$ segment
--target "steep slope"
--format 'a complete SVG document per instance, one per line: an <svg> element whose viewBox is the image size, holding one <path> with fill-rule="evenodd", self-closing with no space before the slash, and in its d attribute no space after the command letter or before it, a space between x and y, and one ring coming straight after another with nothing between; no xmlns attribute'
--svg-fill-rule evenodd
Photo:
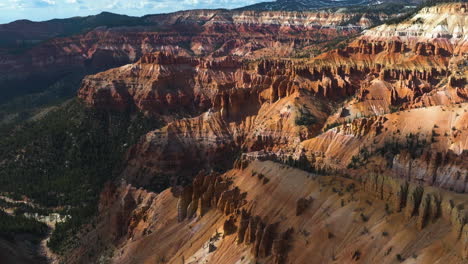
<svg viewBox="0 0 468 264"><path fill-rule="evenodd" d="M328 120L325 130L330 127L339 126L335 129L329 130L319 137L304 144L310 148L311 160L319 156L317 163L342 169L348 164L352 167L363 166L369 158L378 152L387 159L387 167L393 170L392 174L401 177L410 178L425 184L433 184L461 192L466 192L466 148L467 75L464 63L467 47L465 31L459 27L466 24L466 6L462 4L446 4L424 9L410 20L401 24L390 26L384 25L368 31L358 40L341 50L319 56L314 63L334 65L352 64L358 70L367 74L365 82L361 82L359 92L355 98L347 101L339 111ZM444 34L440 34L441 23L447 29ZM369 169L381 171L381 164ZM399 110L405 111L389 114Z"/></svg>
<svg viewBox="0 0 468 264"><path fill-rule="evenodd" d="M123 184L117 186L109 185L101 196L100 215L94 228L82 234L82 245L68 256L67 263L89 263L96 259L117 263L253 263L376 263L435 263L439 262L456 263L465 263L467 256L465 213L466 197L428 187L424 188L398 181L388 179L370 178L362 183L334 176L318 176L272 162L247 162L243 160L237 168L222 175L200 173L192 184L182 189L167 190L159 194L151 193ZM106 247L105 254L98 254Z"/></svg>
<svg viewBox="0 0 468 264"><path fill-rule="evenodd" d="M145 55L139 62L86 78L79 93L80 97L95 107L119 109L136 109L152 115L173 118L174 111L186 111L192 118L172 121L167 127L149 134L129 152L127 166L122 176L136 185L146 186L159 179L170 177L173 183L182 181L202 168L226 169L241 152L251 152L251 157L266 157L289 163L301 164L308 169L348 174L358 178L365 172L384 174L426 185L432 185L459 192L467 192L466 142L467 136L466 117L468 87L466 83L466 69L463 60L467 46L465 32L458 27L466 18L464 4L444 4L424 9L409 21L393 26L384 25L370 30L347 46L318 56L309 60L300 59L278 60L271 59L247 63L232 57L200 59L174 55L169 52ZM441 22L447 23L448 33L444 35L431 35ZM419 27L418 36L407 36L409 23L411 28ZM427 20L423 25L419 23L422 16Z"/></svg>
<svg viewBox="0 0 468 264"><path fill-rule="evenodd" d="M376 118L367 118L355 120L351 123L334 128L317 137L303 142L304 155L314 162L315 166L351 173L357 177L364 171L393 175L425 185L434 185L459 192L467 192L466 175L468 168L466 163L467 155L466 149L467 131L466 123L468 104L464 104L445 107L430 107L380 116Z"/></svg>
<svg viewBox="0 0 468 264"><path fill-rule="evenodd" d="M143 54L158 51L170 51L198 56L217 56L234 55L255 58L267 56L290 56L307 47L318 49L338 37L345 37L358 33L363 29L387 19L389 15L381 14L369 14L368 17L373 19L360 21L363 14L348 14L336 12L266 12L214 10L198 10L147 16L141 18L122 18L104 14L78 23L77 27L83 23L90 26L90 30L80 34L66 37L56 37L15 53L0 50L0 87L4 92L1 102L23 94L42 91L51 85L67 76L80 73L81 76L137 61ZM28 23L19 22L0 27L0 34L4 29L15 44L24 42L23 36L17 36L9 34L11 28L15 30L25 24L24 34L28 34ZM31 29L47 27L47 23L58 24L58 32L63 27L75 24L65 20L31 24ZM92 27L106 24L108 27ZM122 26L125 21L129 22Z"/></svg>
<svg viewBox="0 0 468 264"><path fill-rule="evenodd" d="M84 226L70 244L64 244L62 260L66 263L108 262L113 263L320 263L465 263L468 257L467 246L468 138L468 93L466 59L467 48L466 3L452 3L425 8L403 23L372 28L359 37L331 51L308 58L280 58L291 55L291 43L305 43L318 31L333 39L338 34L350 35L354 28L338 25L347 14L263 12L190 11L152 17L164 30L153 36L160 47L143 46L140 37L149 38L146 27L135 33L123 28L91 31L87 36L98 38L114 52L124 49L137 62L85 77L78 95L90 108L112 112L131 113L143 112L147 117L165 120L166 125L143 136L128 150L117 181L108 184L101 194L98 215L91 224ZM113 38L126 35L137 38ZM283 38L271 37L271 32Z"/></svg>
<svg viewBox="0 0 468 264"><path fill-rule="evenodd" d="M299 90L299 86L318 89L321 83L313 78L305 78L295 73L290 61L263 61L246 64L230 57L210 60L175 57L169 54L157 53L144 56L137 64L125 66L86 78L79 93L80 97L93 106L123 110L134 108L152 115L170 117L172 113L185 110L195 116L200 112L206 112L199 116L189 119L176 120L161 130L147 135L145 139L129 153L129 165L126 170L127 180L137 176L139 184L149 183L138 176L143 173L147 179L158 173L175 174L186 166L180 166L188 163L201 167L217 164L222 167L232 164L233 158L227 159L226 155L234 157L241 150L247 151L266 149L292 149L301 141L317 133L323 125L327 116L332 111L329 103L316 99L309 90ZM331 98L347 94L346 89L337 88L336 92L330 91ZM296 125L302 121L309 126ZM196 170L189 166L192 174Z"/></svg>

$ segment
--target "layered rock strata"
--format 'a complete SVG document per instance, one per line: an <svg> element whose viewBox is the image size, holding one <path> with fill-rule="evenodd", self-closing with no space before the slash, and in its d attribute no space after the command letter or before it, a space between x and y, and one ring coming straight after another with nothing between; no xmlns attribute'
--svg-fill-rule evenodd
<svg viewBox="0 0 468 264"><path fill-rule="evenodd" d="M317 263L349 262L354 260L392 263L399 259L414 259L418 262L429 263L444 261L451 263L464 263L466 256L466 197L430 187L422 187L409 182L379 175L369 177L364 183L335 176L319 176L269 161L239 161L236 168L222 175L205 173L198 174L191 185L154 194L124 185L106 188L101 197L101 216L97 219L96 228L80 234L81 246L67 255L69 264L106 257L101 254L87 254L93 250L88 245L101 245L92 241L103 241L107 246L112 245L108 260L113 263L138 263L148 261L164 261L168 263L179 263L183 260L188 262L198 260L214 263L232 263L256 261L263 263ZM206 199L204 215L196 213L191 217L190 205L184 207L189 211L181 216L181 205ZM294 209L301 198L314 201L297 216ZM122 228L121 223L128 223L128 228ZM108 217L120 220L108 222ZM266 184L264 178L270 179Z"/></svg>

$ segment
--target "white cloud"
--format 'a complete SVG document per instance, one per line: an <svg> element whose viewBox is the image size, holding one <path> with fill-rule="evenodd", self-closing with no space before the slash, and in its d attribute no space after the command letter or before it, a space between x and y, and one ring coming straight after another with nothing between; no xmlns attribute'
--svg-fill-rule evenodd
<svg viewBox="0 0 468 264"><path fill-rule="evenodd" d="M51 5L55 5L57 3L53 0L40 0L40 2Z"/></svg>

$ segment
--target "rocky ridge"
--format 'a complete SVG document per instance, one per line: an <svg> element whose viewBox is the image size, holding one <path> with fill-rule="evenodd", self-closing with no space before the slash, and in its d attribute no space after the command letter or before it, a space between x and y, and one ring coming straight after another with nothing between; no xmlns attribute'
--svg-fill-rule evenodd
<svg viewBox="0 0 468 264"><path fill-rule="evenodd" d="M296 160L305 156L316 169L344 170L361 149L369 147L362 144L362 137L370 132L370 127L375 130L367 140L373 144L374 151L386 145L390 137L398 135L392 142L405 141L408 135L421 135L424 142L432 142L431 148L443 154L449 151L456 153L453 157L464 154L465 127L455 125L465 119L466 100L467 88L463 65L461 61L463 44L456 49L450 43L444 42L449 46L437 47L422 40L418 42L399 39L386 40L370 38L369 33L343 48L320 55L310 60L265 60L246 63L234 57L199 59L167 53L146 54L139 62L86 78L78 95L91 105L121 109L135 108L147 113L166 116L173 109L186 109L193 115L206 111L197 117L175 121L166 128L149 135L144 143L134 148L129 156L129 165L125 175L139 175L142 166L145 171L153 171L153 175L163 171L172 171L191 159L197 164L214 164L225 153L260 150L289 152ZM406 134L402 134L400 113L391 115L390 111L407 110L414 112L407 119L439 111L445 111L444 106L448 106L455 119L437 131L427 125L409 128ZM423 182L465 192L464 175L465 168L462 164L458 170L443 171L444 180L435 176ZM326 128L350 122L356 140L352 140L345 131L348 152L343 150L341 127L331 130ZM339 147L332 152L320 149L323 138L330 138L326 145L329 149L334 140ZM334 114L330 116L331 104L342 103L342 107ZM443 135L448 138L435 144L435 135ZM390 127L382 127L388 121L398 124ZM145 156L152 157L145 165L141 163ZM389 173L401 175L401 170L395 169ZM156 155L148 153L160 150L165 152ZM457 19L462 13L449 13ZM301 117L309 121L304 128ZM426 111L417 110L425 107L433 107ZM343 102L341 98L354 96ZM179 80L169 84L166 80ZM321 131L325 133L314 139ZM251 126L253 119L257 127ZM205 155L197 155L201 150Z"/></svg>
<svg viewBox="0 0 468 264"><path fill-rule="evenodd" d="M202 173L195 177L193 184L155 194L123 184L119 186L108 186L101 196L101 214L95 228L82 234L83 245L66 259L71 263L91 261L97 257L115 263L139 263L147 261L173 263L200 261L231 263L248 263L254 260L264 263L325 263L357 261L364 263L371 261L390 263L406 259L422 263L441 261L452 263L462 263L466 257L466 217L464 197L429 187L423 187L388 177L370 177L362 183L343 178L319 176L271 162L238 160L236 168L223 175ZM112 249L104 255L96 256L88 250L99 250L100 244ZM99 248L87 249L86 243L96 244Z"/></svg>
<svg viewBox="0 0 468 264"><path fill-rule="evenodd" d="M169 51L176 54L188 54L196 56L219 56L234 55L249 58L256 58L266 56L296 56L304 48L319 49L337 37L344 37L358 33L380 21L387 19L386 15L368 15L372 20L359 21L349 26L345 23L362 14L347 14L323 12L267 12L212 10L198 10L159 15L146 16L136 25L113 27L97 27L87 32L71 36L46 40L35 44L29 49L14 53L0 50L2 57L0 61L0 85L24 90L31 89L30 84L35 83L35 91L39 91L48 85L72 73L90 74L138 61L146 52ZM41 28L44 26L33 24L30 28ZM21 35L17 39L21 43L25 41ZM8 26L3 26L8 33ZM54 27L62 28L54 23ZM10 91L14 96L16 91Z"/></svg>
<svg viewBox="0 0 468 264"><path fill-rule="evenodd" d="M187 53L171 50L145 54L138 62L86 77L78 96L91 106L123 111L138 111L165 119L168 125L144 136L127 154L122 184L108 186L102 195L97 227L79 235L82 245L66 254L70 263L91 262L98 257L114 263L139 263L143 262L178 263L206 262L211 263L315 263L354 262L465 263L467 258L467 216L466 212L468 115L466 72L466 31L454 28L466 18L464 2L427 8L402 24L373 28L347 45L308 59L275 59L244 60L233 55L196 58ZM140 188L150 188L167 178L174 187L158 194ZM441 21L446 21L449 34L433 35ZM86 244L110 245L103 255L101 248L89 249ZM419 34L408 36L409 24L418 29Z"/></svg>

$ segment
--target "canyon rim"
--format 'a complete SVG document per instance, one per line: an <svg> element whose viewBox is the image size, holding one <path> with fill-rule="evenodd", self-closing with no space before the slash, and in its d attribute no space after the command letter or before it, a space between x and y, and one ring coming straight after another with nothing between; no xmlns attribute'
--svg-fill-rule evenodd
<svg viewBox="0 0 468 264"><path fill-rule="evenodd" d="M105 12L90 16L34 22L24 19L0 25L0 158L0 263L178 263L274 264L347 263L468 263L468 3L464 1L346 1L278 0L232 9L199 9L136 17Z"/></svg>

